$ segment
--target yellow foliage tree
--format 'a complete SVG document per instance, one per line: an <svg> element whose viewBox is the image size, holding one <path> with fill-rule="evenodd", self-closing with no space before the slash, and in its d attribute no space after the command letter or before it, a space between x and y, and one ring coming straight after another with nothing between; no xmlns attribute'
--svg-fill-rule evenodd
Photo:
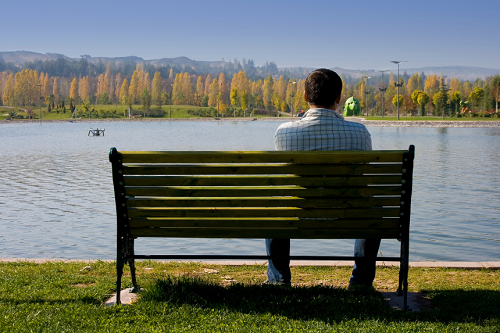
<svg viewBox="0 0 500 333"><path fill-rule="evenodd" d="M210 86L212 82L212 79L210 74L208 74L205 80L204 89L204 95L209 95L210 91Z"/></svg>
<svg viewBox="0 0 500 333"><path fill-rule="evenodd" d="M14 76L13 74L9 74L5 83L2 99L4 105L13 105L14 101Z"/></svg>
<svg viewBox="0 0 500 333"><path fill-rule="evenodd" d="M198 76L196 84L196 89L194 97L194 105L200 106L201 105L201 101L204 94L204 86L203 81L201 76Z"/></svg>
<svg viewBox="0 0 500 333"><path fill-rule="evenodd" d="M139 100L138 90L139 86L139 81L138 74L137 70L135 70L132 75L129 87L128 96L128 100L129 98L128 104L131 105L137 103ZM132 103L129 102L131 101Z"/></svg>
<svg viewBox="0 0 500 333"><path fill-rule="evenodd" d="M120 90L119 101L120 99L121 104L128 104L128 80L125 78L122 83Z"/></svg>
<svg viewBox="0 0 500 333"><path fill-rule="evenodd" d="M76 77L72 80L71 84L70 93L70 99L74 101L76 101L78 98L78 82L76 78Z"/></svg>
<svg viewBox="0 0 500 333"><path fill-rule="evenodd" d="M88 77L83 77L80 79L79 88L79 95L83 101L87 99L89 95L89 88Z"/></svg>
<svg viewBox="0 0 500 333"><path fill-rule="evenodd" d="M153 103L157 105L161 108L162 103L163 105L162 92L162 80L161 73L159 72L155 72L153 80L151 94Z"/></svg>

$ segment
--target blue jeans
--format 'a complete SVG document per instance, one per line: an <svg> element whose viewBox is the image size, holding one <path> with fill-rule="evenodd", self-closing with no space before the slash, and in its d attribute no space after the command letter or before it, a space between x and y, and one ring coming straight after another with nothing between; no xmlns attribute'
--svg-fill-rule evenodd
<svg viewBox="0 0 500 333"><path fill-rule="evenodd" d="M379 248L380 247L381 239L358 239L355 241L354 252L354 257L364 257L366 258L355 260L354 266L351 277L349 283L352 284L363 285L371 288L375 276L376 268L376 259Z"/></svg>
<svg viewBox="0 0 500 333"><path fill-rule="evenodd" d="M281 259L275 259L273 260L269 260L268 264L267 273L269 283L290 283L291 279L291 274L289 265L291 260ZM290 239L267 239L265 240L267 255L270 256L289 256L290 252Z"/></svg>
<svg viewBox="0 0 500 333"><path fill-rule="evenodd" d="M354 254L355 257L367 257L363 259L356 260L349 283L352 284L358 284L368 286L372 286L375 275L376 265L376 258L381 241L380 239L359 239L355 241ZM290 283L291 277L290 266L289 268L290 261L285 259L269 260L267 271L268 281L271 283ZM265 239L267 256L288 256L290 252L290 239Z"/></svg>

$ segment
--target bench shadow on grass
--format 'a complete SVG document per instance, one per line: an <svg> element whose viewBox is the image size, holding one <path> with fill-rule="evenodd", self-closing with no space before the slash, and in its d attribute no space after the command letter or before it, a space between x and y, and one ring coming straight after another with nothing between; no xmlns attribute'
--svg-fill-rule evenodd
<svg viewBox="0 0 500 333"><path fill-rule="evenodd" d="M141 300L167 303L173 306L190 305L203 308L223 309L236 312L251 314L261 314L266 313L283 316L297 320L315 320L327 322L337 322L349 319L364 319L411 320L450 322L475 322L487 320L499 321L500 316L500 292L492 290L468 291L457 290L435 291L429 294L434 298L432 310L417 312L406 312L394 310L388 307L380 293L372 290L347 290L343 288L325 286L295 287L268 285L251 285L235 284L225 287L209 281L198 278L178 277L169 277L165 279L157 280L141 294Z"/></svg>

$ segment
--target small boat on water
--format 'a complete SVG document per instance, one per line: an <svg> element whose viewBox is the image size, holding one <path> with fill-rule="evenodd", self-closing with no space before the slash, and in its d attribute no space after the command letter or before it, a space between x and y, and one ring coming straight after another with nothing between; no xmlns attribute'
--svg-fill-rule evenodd
<svg viewBox="0 0 500 333"><path fill-rule="evenodd" d="M104 137L104 133L105 129L101 129L97 128L96 129L90 128L88 134L88 136L98 136L103 135Z"/></svg>

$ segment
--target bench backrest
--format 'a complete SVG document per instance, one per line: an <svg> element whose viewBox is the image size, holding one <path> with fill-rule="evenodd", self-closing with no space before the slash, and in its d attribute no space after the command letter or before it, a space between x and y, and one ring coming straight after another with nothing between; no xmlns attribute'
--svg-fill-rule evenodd
<svg viewBox="0 0 500 333"><path fill-rule="evenodd" d="M411 145L409 151L245 151L164 151L118 152L115 148L111 149L110 160L113 164L113 175L119 232L133 237L270 238L318 239L361 238L406 238L409 230L414 149Z"/></svg>

